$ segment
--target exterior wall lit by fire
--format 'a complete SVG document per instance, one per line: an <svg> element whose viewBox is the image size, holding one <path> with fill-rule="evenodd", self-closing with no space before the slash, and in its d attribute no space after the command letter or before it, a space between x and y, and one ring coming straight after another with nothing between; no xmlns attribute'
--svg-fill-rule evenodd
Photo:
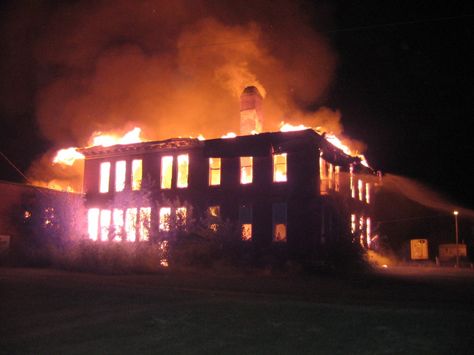
<svg viewBox="0 0 474 355"><path fill-rule="evenodd" d="M290 250L306 253L317 248L327 240L339 235L360 233L359 218L364 217L364 239L370 232L370 209L373 175L354 158L347 156L311 130L295 132L278 132L232 138L201 141L193 139L175 139L113 147L94 147L81 150L86 155L84 188L89 219L88 232L91 239L137 242L163 238L177 228L185 229L189 218L196 220L206 216L211 230L218 230L220 221L229 220L240 228L240 240L264 247L268 245L283 245ZM353 227L351 220L351 213L356 221ZM192 206L191 210L184 206Z"/></svg>

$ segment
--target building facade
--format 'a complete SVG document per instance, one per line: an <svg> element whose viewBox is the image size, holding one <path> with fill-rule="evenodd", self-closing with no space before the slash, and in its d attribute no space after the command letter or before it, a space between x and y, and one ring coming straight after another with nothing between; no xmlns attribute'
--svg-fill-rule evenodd
<svg viewBox="0 0 474 355"><path fill-rule="evenodd" d="M79 150L85 157L84 188L88 220L88 234L91 239L101 241L117 240L132 242L143 242L171 238L175 229L186 229L192 220L207 220L209 230L216 230L221 222L227 220L238 227L241 241L262 249L274 246L287 249L292 254L309 255L320 248L332 238L353 238L365 245L370 245L374 187L377 181L377 173L362 164L359 158L347 155L327 141L323 136L310 129L291 132L273 132L239 136L228 139L173 139L107 147L92 147Z"/></svg>

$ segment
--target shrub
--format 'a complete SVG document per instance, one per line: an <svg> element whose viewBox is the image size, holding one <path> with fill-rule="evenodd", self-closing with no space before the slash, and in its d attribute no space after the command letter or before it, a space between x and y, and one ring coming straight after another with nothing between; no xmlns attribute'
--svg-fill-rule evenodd
<svg viewBox="0 0 474 355"><path fill-rule="evenodd" d="M322 271L328 271L338 273L347 273L365 271L370 268L365 255L365 251L359 243L350 236L344 236L330 239L316 256L315 261L307 265L307 269Z"/></svg>

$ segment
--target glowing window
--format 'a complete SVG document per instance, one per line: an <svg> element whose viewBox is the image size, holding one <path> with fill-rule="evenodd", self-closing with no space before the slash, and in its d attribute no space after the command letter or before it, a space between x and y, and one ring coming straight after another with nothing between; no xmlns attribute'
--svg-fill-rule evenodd
<svg viewBox="0 0 474 355"><path fill-rule="evenodd" d="M362 237L365 233L364 232L364 218L362 215L359 219L359 230L361 234Z"/></svg>
<svg viewBox="0 0 474 355"><path fill-rule="evenodd" d="M177 158L178 169L177 180L177 187L180 188L184 188L188 187L188 183L189 161L189 156L187 155L179 155Z"/></svg>
<svg viewBox="0 0 474 355"><path fill-rule="evenodd" d="M176 225L177 227L182 229L185 228L187 220L187 208L185 207L180 207L175 209L177 210L175 211L176 215Z"/></svg>
<svg viewBox="0 0 474 355"><path fill-rule="evenodd" d="M287 207L286 203L276 203L272 205L273 215L273 242L287 242Z"/></svg>
<svg viewBox="0 0 474 355"><path fill-rule="evenodd" d="M142 160L140 159L136 159L132 161L132 174L131 178L132 182L132 190L140 190L142 181Z"/></svg>
<svg viewBox="0 0 474 355"><path fill-rule="evenodd" d="M351 163L350 168L350 185L351 197L354 198L355 198L355 191L354 176L353 167Z"/></svg>
<svg viewBox="0 0 474 355"><path fill-rule="evenodd" d="M210 206L208 209L209 215L213 217L219 217L220 215L220 206Z"/></svg>
<svg viewBox="0 0 474 355"><path fill-rule="evenodd" d="M99 220L99 216L100 212L98 208L90 208L88 211L88 230L89 238L92 240L96 241L98 238Z"/></svg>
<svg viewBox="0 0 474 355"><path fill-rule="evenodd" d="M209 185L212 186L217 186L221 184L221 158L209 158Z"/></svg>
<svg viewBox="0 0 474 355"><path fill-rule="evenodd" d="M371 239L371 218L369 217L367 217L366 222L366 232L367 246L370 248L372 240Z"/></svg>
<svg viewBox="0 0 474 355"><path fill-rule="evenodd" d="M111 223L111 211L109 210L101 210L100 217L101 242L102 241L107 241L108 239Z"/></svg>
<svg viewBox="0 0 474 355"><path fill-rule="evenodd" d="M122 209L114 209L112 215L113 224L115 233L114 241L118 241L122 240L122 238L124 231L124 213Z"/></svg>
<svg viewBox="0 0 474 355"><path fill-rule="evenodd" d="M358 182L358 197L360 201L363 201L364 193L364 185L363 181L359 179Z"/></svg>
<svg viewBox="0 0 474 355"><path fill-rule="evenodd" d="M252 239L252 224L242 224L241 227L241 236L242 240L247 241L253 240Z"/></svg>
<svg viewBox="0 0 474 355"><path fill-rule="evenodd" d="M125 229L127 240L128 241L133 242L136 240L137 224L137 208L128 208L126 211L125 225Z"/></svg>
<svg viewBox="0 0 474 355"><path fill-rule="evenodd" d="M334 178L335 184L334 189L335 187L335 191L340 191L340 166L336 166L335 169Z"/></svg>
<svg viewBox="0 0 474 355"><path fill-rule="evenodd" d="M171 156L163 156L161 160L161 188L164 189L169 189L171 188L172 180L172 173L173 157Z"/></svg>
<svg viewBox="0 0 474 355"><path fill-rule="evenodd" d="M252 183L253 179L253 157L240 157L240 168L241 174L240 178L241 184L248 184Z"/></svg>
<svg viewBox="0 0 474 355"><path fill-rule="evenodd" d="M160 231L164 231L166 232L170 230L170 224L171 208L169 207L161 207L159 211L159 229Z"/></svg>
<svg viewBox="0 0 474 355"><path fill-rule="evenodd" d="M355 234L356 230L356 216L355 214L351 214L351 233L354 234Z"/></svg>
<svg viewBox="0 0 474 355"><path fill-rule="evenodd" d="M115 164L115 191L119 192L124 190L125 186L126 168L126 161L121 160L123 161L117 161Z"/></svg>
<svg viewBox="0 0 474 355"><path fill-rule="evenodd" d="M274 154L273 157L273 181L276 182L286 182L287 180L287 153L284 153L280 154Z"/></svg>
<svg viewBox="0 0 474 355"><path fill-rule="evenodd" d="M109 192L109 187L110 171L111 163L109 162L102 162L100 165L100 185L99 189L100 193L105 193Z"/></svg>
<svg viewBox="0 0 474 355"><path fill-rule="evenodd" d="M365 193L366 203L369 204L370 204L370 183L366 183L366 190L365 188L366 195Z"/></svg>
<svg viewBox="0 0 474 355"><path fill-rule="evenodd" d="M287 235L286 224L280 223L278 223L274 225L274 239L272 239L276 242L286 242L287 238Z"/></svg>
<svg viewBox="0 0 474 355"><path fill-rule="evenodd" d="M220 219L220 206L211 206L208 208L209 224L209 228L215 232L218 230L218 223L214 223L214 222L218 222Z"/></svg>
<svg viewBox="0 0 474 355"><path fill-rule="evenodd" d="M334 181L334 167L331 163L327 163L328 171L328 187L329 189L333 189Z"/></svg>
<svg viewBox="0 0 474 355"><path fill-rule="evenodd" d="M149 240L150 230L150 224L151 208L149 207L141 207L140 209L139 230L140 236L140 240L144 241L148 241Z"/></svg>
<svg viewBox="0 0 474 355"><path fill-rule="evenodd" d="M328 173L328 166L327 168L328 163L321 157L319 158L320 178L320 194L325 196L328 192L328 176L327 171Z"/></svg>
<svg viewBox="0 0 474 355"><path fill-rule="evenodd" d="M248 241L252 239L252 207L248 205L241 205L239 208L239 219L241 226L241 239L245 241Z"/></svg>

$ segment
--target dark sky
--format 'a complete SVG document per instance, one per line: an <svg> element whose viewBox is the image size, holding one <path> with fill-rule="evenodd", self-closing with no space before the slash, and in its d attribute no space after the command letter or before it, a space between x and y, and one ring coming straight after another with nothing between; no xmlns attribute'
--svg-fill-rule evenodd
<svg viewBox="0 0 474 355"><path fill-rule="evenodd" d="M315 109L322 105L339 110L342 114L342 123L347 136L366 142L368 163L384 172L398 174L420 180L468 207L474 207L474 196L471 171L473 148L470 124L473 116L474 89L473 76L474 11L471 2L441 1L363 1L304 1L301 6L310 18L313 29L318 30L327 38L337 58L333 79L323 97L307 105ZM43 85L64 74L66 68L51 65L46 67L38 59L35 30L42 31L49 26L48 16L60 7L53 1L44 1L40 7L24 1L28 10L22 17L16 2L3 2L1 8L2 53L0 66L3 79L0 85L0 150L23 171L55 143L43 135L37 119L38 92ZM21 177L0 156L0 180L21 181ZM263 32L279 26L282 17L272 16L272 20L264 19ZM90 3L83 1L69 1L71 7ZM289 11L283 15L291 18L293 12ZM303 52L307 48L301 47L294 50ZM223 14L221 18L233 18L228 14ZM251 17L247 10L242 16ZM58 26L51 31L61 32ZM55 51L54 42L50 50ZM41 15L35 16L36 9Z"/></svg>
<svg viewBox="0 0 474 355"><path fill-rule="evenodd" d="M339 30L331 34L340 57L337 78L329 99L329 104L339 107L343 113L343 122L346 132L368 144L367 156L370 162L384 171L418 179L472 207L474 200L472 184L473 142L471 123L473 116L474 89L473 78L474 11L473 2L439 1L420 2L412 1L356 1L351 5L340 2L335 16Z"/></svg>

